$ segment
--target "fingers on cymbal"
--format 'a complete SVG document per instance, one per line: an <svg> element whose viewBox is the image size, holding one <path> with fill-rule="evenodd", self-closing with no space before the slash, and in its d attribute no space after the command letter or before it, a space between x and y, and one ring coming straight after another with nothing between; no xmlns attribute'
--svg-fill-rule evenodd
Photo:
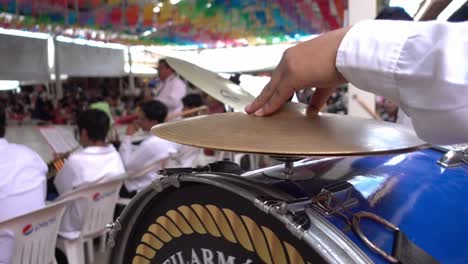
<svg viewBox="0 0 468 264"><path fill-rule="evenodd" d="M307 111L308 114L315 114L317 113L325 106L328 99L335 91L335 89L333 88L317 88L311 98Z"/></svg>

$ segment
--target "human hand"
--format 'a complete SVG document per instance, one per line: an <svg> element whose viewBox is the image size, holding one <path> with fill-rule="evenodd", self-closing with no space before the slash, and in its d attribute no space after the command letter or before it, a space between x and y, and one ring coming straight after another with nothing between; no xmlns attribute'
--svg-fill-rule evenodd
<svg viewBox="0 0 468 264"><path fill-rule="evenodd" d="M328 98L334 91L334 87L346 82L344 78L337 70L335 64L337 52L342 40L349 29L350 28L343 28L328 33L290 48L285 51L279 64L273 73L270 81L253 103L246 107L245 111L250 114L253 113L258 116L270 115L276 111L292 96L295 91L310 87L320 87L313 95L308 111L310 113L319 111L326 102Z"/></svg>

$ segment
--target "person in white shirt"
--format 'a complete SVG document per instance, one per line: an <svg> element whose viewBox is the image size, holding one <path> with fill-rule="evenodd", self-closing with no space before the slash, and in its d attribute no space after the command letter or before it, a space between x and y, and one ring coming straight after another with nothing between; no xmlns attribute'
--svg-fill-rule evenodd
<svg viewBox="0 0 468 264"><path fill-rule="evenodd" d="M43 208L45 206L46 190L46 176L48 167L38 154L26 146L10 143L5 139L6 125L6 116L4 107L0 104L0 202L0 222ZM7 230L0 230L0 263L9 263L14 251L14 234Z"/></svg>
<svg viewBox="0 0 468 264"><path fill-rule="evenodd" d="M176 144L177 150L177 154L174 158L169 161L168 167L196 167L198 164L198 160L200 156L201 152L200 148L190 146L181 144ZM187 94L182 100L184 106L183 111L190 110L199 107L203 105L203 100L200 94ZM184 116L187 118L195 116L198 114L193 112L193 114Z"/></svg>
<svg viewBox="0 0 468 264"><path fill-rule="evenodd" d="M158 63L158 74L161 81L156 91L155 99L162 102L167 106L169 114L180 112L183 108L182 99L187 93L187 88L186 83L181 80L175 72L170 66L165 59L160 59Z"/></svg>
<svg viewBox="0 0 468 264"><path fill-rule="evenodd" d="M123 196L130 197L150 185L152 181L158 178L157 171L166 167L168 160L172 158L177 152L177 144L165 140L150 134L149 132L153 126L164 122L168 112L167 108L161 101L153 100L141 104L137 109L138 118L136 124L131 124L127 126L126 136L123 140L119 149L123 161L126 169L132 179L125 180L124 185L128 194ZM149 135L137 146L134 146L130 140L137 130L138 126ZM151 167L150 171L141 175L140 172Z"/></svg>
<svg viewBox="0 0 468 264"><path fill-rule="evenodd" d="M62 169L59 171L54 180L54 184L59 194L62 195L82 186L105 181L123 175L125 171L124 165L118 152L112 145L106 143L106 137L109 130L110 122L109 118L105 112L95 109L91 109L85 111L79 115L77 122L80 139L80 143L84 148L72 154L66 161ZM78 238L81 229L86 207L86 202L82 201L78 201L68 206L63 217L59 234L64 237L71 239Z"/></svg>
<svg viewBox="0 0 468 264"><path fill-rule="evenodd" d="M279 109L295 91L308 87L320 87L313 96L308 111L312 115L321 109L335 86L348 82L364 90L386 97L397 103L412 120L416 132L420 138L434 144L452 144L468 142L468 55L468 22L455 23L443 22L417 22L377 20L360 22L353 26L329 32L311 40L304 42L286 50L270 81L253 103L246 107L245 112L259 116L270 115Z"/></svg>

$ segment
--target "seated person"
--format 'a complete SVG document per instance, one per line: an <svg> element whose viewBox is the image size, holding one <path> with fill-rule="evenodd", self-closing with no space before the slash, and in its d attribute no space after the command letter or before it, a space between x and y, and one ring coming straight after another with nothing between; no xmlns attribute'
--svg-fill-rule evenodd
<svg viewBox="0 0 468 264"><path fill-rule="evenodd" d="M167 162L177 151L176 144L157 137L149 133L152 127L158 124L163 123L168 113L168 109L164 104L156 100L141 103L137 110L138 119L135 124L128 125L125 137L122 142L119 150L126 169L130 174L139 172L151 166L154 166L150 172L143 175L139 175L125 181L124 185L128 193L122 192L120 196L133 197L135 191L140 191L146 187L157 178L157 170L165 168ZM148 133L147 137L137 146L132 145L131 141L131 137L137 131L137 127Z"/></svg>
<svg viewBox="0 0 468 264"><path fill-rule="evenodd" d="M179 144L177 144L177 149L178 153L177 153L176 157L169 162L168 167L196 167L198 164L198 159L201 152L200 148ZM185 96L182 100L184 106L183 111L193 109L204 105L201 95L197 94L190 94ZM194 114L184 116L187 117L192 117L197 115L197 113L192 113Z"/></svg>
<svg viewBox="0 0 468 264"><path fill-rule="evenodd" d="M198 94L189 94L182 98L183 107L183 111L191 110L192 109L203 106L204 105L203 100L203 98ZM184 115L184 117L192 117L197 115L199 113L193 113L189 115Z"/></svg>
<svg viewBox="0 0 468 264"><path fill-rule="evenodd" d="M53 180L59 194L62 195L84 185L105 181L121 175L126 172L119 154L115 148L110 144L106 144L106 137L109 130L110 122L109 118L105 112L95 109L91 109L85 111L79 115L77 122L80 139L80 143L84 148L72 154L66 161L63 168L59 172ZM60 235L70 239L78 238L81 228L86 206L85 201L76 201L67 208L62 221L60 229Z"/></svg>
<svg viewBox="0 0 468 264"><path fill-rule="evenodd" d="M10 143L4 138L6 130L6 117L4 107L0 105L0 169L1 173L0 180L0 222L40 209L45 206L46 186L46 176L48 168L45 163L37 153L25 146L16 144ZM14 245L13 234L9 234L8 230L0 230L0 263L9 263L12 256Z"/></svg>

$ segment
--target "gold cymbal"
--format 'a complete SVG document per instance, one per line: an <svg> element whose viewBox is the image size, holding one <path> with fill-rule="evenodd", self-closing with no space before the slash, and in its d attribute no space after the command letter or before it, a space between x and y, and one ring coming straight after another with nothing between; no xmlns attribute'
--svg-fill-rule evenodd
<svg viewBox="0 0 468 264"><path fill-rule="evenodd" d="M180 75L211 96L229 106L240 111L244 111L245 106L252 102L255 98L241 87L215 73L188 62L178 59L169 57L165 59L171 67Z"/></svg>
<svg viewBox="0 0 468 264"><path fill-rule="evenodd" d="M203 116L186 119L176 122L160 124L152 128L152 133L161 138L179 143L198 147L249 153L258 153L281 156L331 156L384 154L406 152L429 146L417 137L414 133L397 124L349 116L330 114L306 115L306 105L297 103L288 103L279 111L270 117L258 117L241 113L226 113Z"/></svg>

